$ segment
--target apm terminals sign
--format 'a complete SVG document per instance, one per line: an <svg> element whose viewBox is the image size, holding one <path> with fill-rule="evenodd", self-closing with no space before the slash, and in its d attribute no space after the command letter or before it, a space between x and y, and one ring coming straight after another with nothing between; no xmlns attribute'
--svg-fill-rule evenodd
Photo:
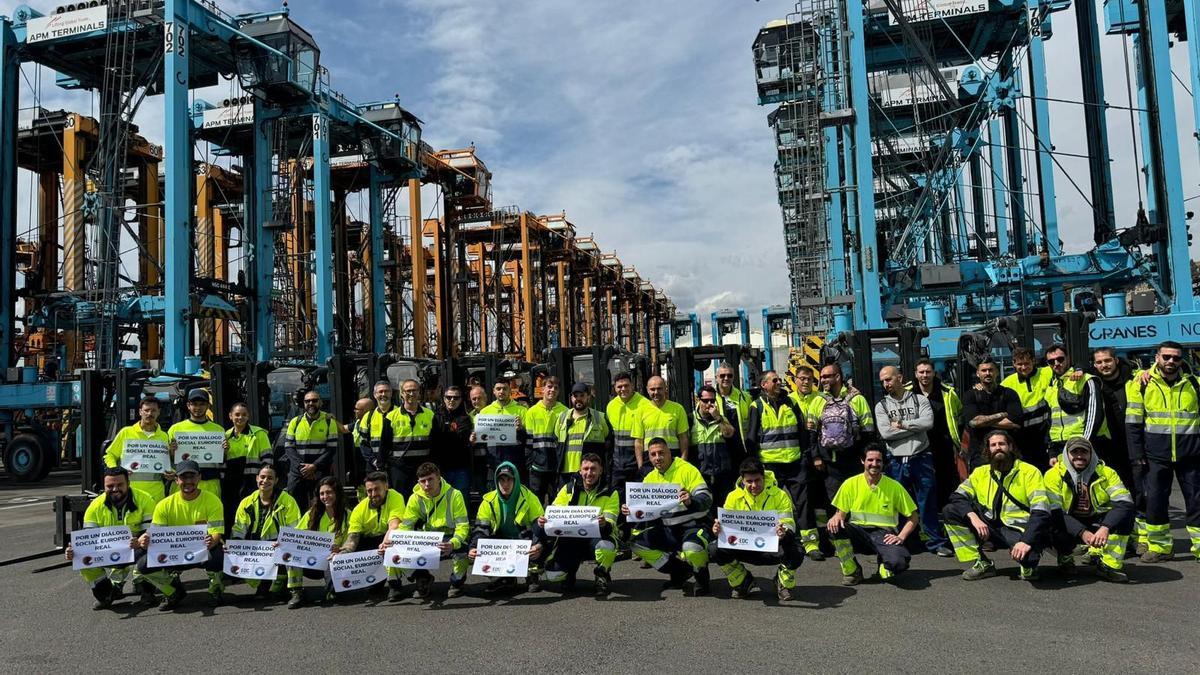
<svg viewBox="0 0 1200 675"><path fill-rule="evenodd" d="M27 24L27 43L39 42L59 39L79 34L106 29L108 8L106 4L79 10L30 19Z"/></svg>
<svg viewBox="0 0 1200 675"><path fill-rule="evenodd" d="M898 0L904 18L911 23L953 18L972 14L988 12L989 6L989 0ZM889 24L898 25L897 17L889 10Z"/></svg>

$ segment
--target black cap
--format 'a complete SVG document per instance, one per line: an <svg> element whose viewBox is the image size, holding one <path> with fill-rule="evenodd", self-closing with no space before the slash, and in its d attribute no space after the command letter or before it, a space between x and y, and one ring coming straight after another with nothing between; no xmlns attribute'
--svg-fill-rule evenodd
<svg viewBox="0 0 1200 675"><path fill-rule="evenodd" d="M189 460L182 460L175 465L175 474L180 475L186 473L200 473L200 466L195 461Z"/></svg>
<svg viewBox="0 0 1200 675"><path fill-rule="evenodd" d="M207 402L209 398L208 394L202 389L197 388L189 390L187 397L187 402L202 400Z"/></svg>
<svg viewBox="0 0 1200 675"><path fill-rule="evenodd" d="M578 382L573 385L571 392L573 394L582 393L586 393L590 392L590 388L586 383L582 382Z"/></svg>
<svg viewBox="0 0 1200 675"><path fill-rule="evenodd" d="M497 472L496 476L498 478L502 476L507 476L515 478L515 473L513 469L509 466L505 466L500 468Z"/></svg>

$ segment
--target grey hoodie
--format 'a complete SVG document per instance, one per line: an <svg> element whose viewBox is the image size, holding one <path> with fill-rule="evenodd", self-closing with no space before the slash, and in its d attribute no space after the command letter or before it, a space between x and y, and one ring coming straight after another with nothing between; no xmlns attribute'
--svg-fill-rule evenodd
<svg viewBox="0 0 1200 675"><path fill-rule="evenodd" d="M928 433L934 426L933 410L926 396L913 391L905 391L900 399L893 398L890 394L885 394L875 408L876 426L881 437L886 443L893 457L911 457L929 449ZM894 429L891 425L892 420L902 422L906 429Z"/></svg>

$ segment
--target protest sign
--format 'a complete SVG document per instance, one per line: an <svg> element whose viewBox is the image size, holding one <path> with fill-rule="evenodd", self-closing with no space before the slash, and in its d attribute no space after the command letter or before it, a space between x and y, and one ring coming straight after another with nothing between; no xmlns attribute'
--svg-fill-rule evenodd
<svg viewBox="0 0 1200 675"><path fill-rule="evenodd" d="M389 533L391 544L385 551L384 560L386 567L402 569L435 571L440 566L440 551L437 547L443 540L442 532L430 532L394 530Z"/></svg>
<svg viewBox="0 0 1200 675"><path fill-rule="evenodd" d="M126 440L122 449L121 466L132 473L162 473L169 470L171 466L169 451L165 442L153 440Z"/></svg>
<svg viewBox="0 0 1200 675"><path fill-rule="evenodd" d="M659 483L635 483L631 482L626 484L626 503L629 509L628 521L645 522L655 520L682 509L679 497L681 486L677 484Z"/></svg>
<svg viewBox="0 0 1200 675"><path fill-rule="evenodd" d="M513 415L502 414L490 415L478 415L475 419L473 428L477 441L491 446L500 445L509 445L517 442L517 417Z"/></svg>
<svg viewBox="0 0 1200 675"><path fill-rule="evenodd" d="M204 541L208 534L207 525L167 526L152 526L148 528L150 541L147 553L149 567L161 567L195 565L208 561L209 555Z"/></svg>
<svg viewBox="0 0 1200 675"><path fill-rule="evenodd" d="M306 530L289 527L282 527L278 537L278 546L275 550L273 562L281 565L325 571L329 568L328 560L334 541L334 533Z"/></svg>
<svg viewBox="0 0 1200 675"><path fill-rule="evenodd" d="M112 526L75 530L70 533L73 552L72 569L77 570L100 567L118 566L131 564L134 560L134 551L129 547L132 536L130 528L126 526Z"/></svg>
<svg viewBox="0 0 1200 675"><path fill-rule="evenodd" d="M547 507L544 514L547 521L544 529L549 536L576 538L600 538L600 525L598 520L601 508L594 506L552 506Z"/></svg>
<svg viewBox="0 0 1200 675"><path fill-rule="evenodd" d="M776 530L779 520L778 514L773 511L743 511L718 508L718 516L721 526L721 532L717 542L719 548L770 553L779 553L779 543Z"/></svg>
<svg viewBox="0 0 1200 675"><path fill-rule="evenodd" d="M236 578L274 581L277 575L277 568L274 562L275 541L260 541L232 540L225 543L224 570L225 574Z"/></svg>
<svg viewBox="0 0 1200 675"><path fill-rule="evenodd" d="M384 580L387 573L383 563L384 559L376 549L352 553L338 554L330 561L330 572L335 592L344 592L369 587Z"/></svg>
<svg viewBox="0 0 1200 675"><path fill-rule="evenodd" d="M528 576L528 554L531 543L527 540L480 539L477 544L477 556L474 562L472 573L480 576L522 578Z"/></svg>
<svg viewBox="0 0 1200 675"><path fill-rule="evenodd" d="M177 432L174 437L176 443L175 462L187 460L195 461L202 467L222 467L224 463L224 447L225 437L223 432Z"/></svg>

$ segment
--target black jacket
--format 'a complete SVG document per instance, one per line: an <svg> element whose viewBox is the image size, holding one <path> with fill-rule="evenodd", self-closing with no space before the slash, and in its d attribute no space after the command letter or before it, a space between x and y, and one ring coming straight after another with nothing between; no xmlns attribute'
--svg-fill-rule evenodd
<svg viewBox="0 0 1200 675"><path fill-rule="evenodd" d="M466 469L470 467L472 449L469 438L473 430L473 423L464 404L460 403L456 408L449 410L443 405L436 408L433 429L431 434L432 456L442 470Z"/></svg>

